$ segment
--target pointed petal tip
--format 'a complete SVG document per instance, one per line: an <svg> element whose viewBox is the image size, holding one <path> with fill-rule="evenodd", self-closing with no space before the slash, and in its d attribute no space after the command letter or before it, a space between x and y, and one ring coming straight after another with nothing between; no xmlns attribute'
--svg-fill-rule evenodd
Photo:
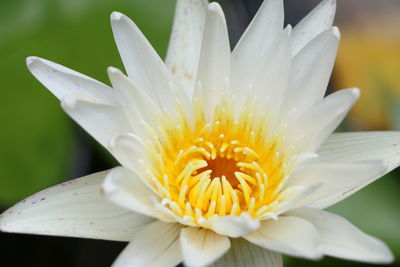
<svg viewBox="0 0 400 267"><path fill-rule="evenodd" d="M109 177L113 175L112 172L113 174L112 170L105 178L101 186L101 190L100 188L101 193L105 195L109 195L114 193L118 191L118 186L112 181L114 180ZM119 167L118 167L116 168L121 168ZM114 171L115 173L115 170Z"/></svg>
<svg viewBox="0 0 400 267"><path fill-rule="evenodd" d="M114 67L110 66L107 68L107 72L110 73L114 73L118 72L118 69Z"/></svg>
<svg viewBox="0 0 400 267"><path fill-rule="evenodd" d="M219 3L215 2L213 2L208 5L208 10L211 12L215 12L219 14L220 15L224 15L222 8Z"/></svg>
<svg viewBox="0 0 400 267"><path fill-rule="evenodd" d="M121 85L122 83L123 85L127 78L128 79L123 72L119 69L115 67L110 66L107 68L107 72L108 76L113 88L117 91L119 91L121 87Z"/></svg>
<svg viewBox="0 0 400 267"><path fill-rule="evenodd" d="M118 21L122 20L122 19L125 15L122 14L122 13L115 11L111 13L111 21Z"/></svg>
<svg viewBox="0 0 400 267"><path fill-rule="evenodd" d="M121 134L110 139L109 143L108 144L108 148L112 150L116 149L117 147L121 146L121 143L126 142L132 142L132 139L136 139L136 140L140 139L138 136L133 133L124 133L126 134Z"/></svg>
<svg viewBox="0 0 400 267"><path fill-rule="evenodd" d="M360 97L361 93L359 88L353 87L355 88L351 88L340 90L338 91L342 91L342 93L350 95L352 100L354 101L358 99Z"/></svg>
<svg viewBox="0 0 400 267"><path fill-rule="evenodd" d="M122 74L121 70L118 69L118 68L110 66L110 67L107 68L107 72L109 76L112 76Z"/></svg>
<svg viewBox="0 0 400 267"><path fill-rule="evenodd" d="M334 9L335 11L337 2L336 0L323 0L325 1L321 1L320 4L321 6L325 6L329 7L330 5L330 9Z"/></svg>
<svg viewBox="0 0 400 267"><path fill-rule="evenodd" d="M292 25L288 24L285 28L284 31L285 33L289 38L292 34L293 29Z"/></svg>
<svg viewBox="0 0 400 267"><path fill-rule="evenodd" d="M107 148L111 150L111 151L115 149L117 145L117 137L113 138L112 137L107 145Z"/></svg>
<svg viewBox="0 0 400 267"><path fill-rule="evenodd" d="M377 239L374 237L378 245L379 243L380 245L380 252L379 256L374 259L375 260L365 261L366 262L367 262L375 264L392 264L396 259L396 258L391 250L384 242L379 239Z"/></svg>
<svg viewBox="0 0 400 267"><path fill-rule="evenodd" d="M341 35L338 27L334 26L333 28L332 26L332 34L339 39L341 38Z"/></svg>
<svg viewBox="0 0 400 267"><path fill-rule="evenodd" d="M116 136L113 138L111 138L108 144L108 148L111 150L115 150L118 146L119 147L121 140L123 140L127 138L134 137L133 134L127 133L129 134L124 134Z"/></svg>
<svg viewBox="0 0 400 267"><path fill-rule="evenodd" d="M211 10L217 10L221 8L220 4L217 2L212 2L208 4L208 9Z"/></svg>
<svg viewBox="0 0 400 267"><path fill-rule="evenodd" d="M395 261L395 257L392 251L388 248L385 256L383 257L382 262L384 264L390 264L394 262Z"/></svg>
<svg viewBox="0 0 400 267"><path fill-rule="evenodd" d="M28 67L34 62L37 60L41 59L35 56L30 56L26 58L26 63Z"/></svg>
<svg viewBox="0 0 400 267"><path fill-rule="evenodd" d="M352 93L355 97L355 98L359 98L361 93L359 88L352 88L350 89Z"/></svg>
<svg viewBox="0 0 400 267"><path fill-rule="evenodd" d="M61 99L61 105L65 110L65 108L74 109L76 106L78 101L76 97L71 93L67 94Z"/></svg>
<svg viewBox="0 0 400 267"><path fill-rule="evenodd" d="M338 93L347 95L351 96L351 99L356 100L360 97L361 93L359 88L353 87L355 88L350 88L339 90L332 94Z"/></svg>

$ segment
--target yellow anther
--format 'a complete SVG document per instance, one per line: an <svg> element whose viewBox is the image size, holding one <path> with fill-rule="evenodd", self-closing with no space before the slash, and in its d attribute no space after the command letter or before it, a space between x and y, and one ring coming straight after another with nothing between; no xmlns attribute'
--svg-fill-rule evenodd
<svg viewBox="0 0 400 267"><path fill-rule="evenodd" d="M213 179L211 183L208 187L204 195L203 202L202 206L198 208L202 208L207 209L209 201L213 201L214 199L212 195L213 192L215 187L217 186L217 182L219 179L217 181L216 177L215 179Z"/></svg>
<svg viewBox="0 0 400 267"><path fill-rule="evenodd" d="M251 193L252 191L250 187L245 180L244 176L246 176L243 173L239 172L235 172L235 175L236 177L239 181L242 188L241 188L242 190L241 191L244 197L247 204L249 204Z"/></svg>
<svg viewBox="0 0 400 267"><path fill-rule="evenodd" d="M220 153L224 153L227 148L228 148L228 144L227 143L223 143L220 149Z"/></svg>
<svg viewBox="0 0 400 267"><path fill-rule="evenodd" d="M259 156L255 151L248 147L245 147L243 152L245 155L252 156L257 159L258 157L259 159Z"/></svg>
<svg viewBox="0 0 400 267"><path fill-rule="evenodd" d="M254 211L256 200L254 197L251 197L248 208L249 215L250 213L251 215L255 212Z"/></svg>
<svg viewBox="0 0 400 267"><path fill-rule="evenodd" d="M222 182L223 194L225 198L226 202L226 209L229 210L230 210L231 206L232 206L231 193L233 190L232 186L230 184L227 180L225 176L222 176Z"/></svg>
<svg viewBox="0 0 400 267"><path fill-rule="evenodd" d="M210 183L210 180L205 180L201 186L197 199L195 203L195 207L200 208L200 210L203 206L203 201L205 197L205 193Z"/></svg>
<svg viewBox="0 0 400 267"><path fill-rule="evenodd" d="M229 215L233 216L235 215L239 215L240 211L239 205L235 203L232 205L232 208Z"/></svg>
<svg viewBox="0 0 400 267"><path fill-rule="evenodd" d="M194 165L192 163L188 163L183 170L177 177L176 180L176 184L179 184L185 177L186 176L192 175L190 174L192 173L194 169Z"/></svg>
<svg viewBox="0 0 400 267"><path fill-rule="evenodd" d="M220 205L218 211L218 215L221 216L225 216L226 212L226 200L225 195L221 195L220 202L219 201Z"/></svg>

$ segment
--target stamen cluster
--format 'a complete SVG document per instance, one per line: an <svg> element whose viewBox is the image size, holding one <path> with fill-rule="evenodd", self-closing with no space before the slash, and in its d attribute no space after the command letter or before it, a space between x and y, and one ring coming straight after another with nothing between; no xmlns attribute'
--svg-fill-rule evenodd
<svg viewBox="0 0 400 267"><path fill-rule="evenodd" d="M213 114L212 124L208 122L200 104L195 106L193 127L183 112L178 119L180 123L166 123L159 127L157 136L153 142L153 164L151 173L153 183L169 209L175 214L180 217L188 218L195 223L202 219L207 219L213 216L239 215L244 211L254 217L261 218L273 210L275 206L279 204L277 200L289 171L290 160L281 145L279 136L268 133L266 114L257 113L247 105L236 118L232 106L226 103L218 105Z"/></svg>

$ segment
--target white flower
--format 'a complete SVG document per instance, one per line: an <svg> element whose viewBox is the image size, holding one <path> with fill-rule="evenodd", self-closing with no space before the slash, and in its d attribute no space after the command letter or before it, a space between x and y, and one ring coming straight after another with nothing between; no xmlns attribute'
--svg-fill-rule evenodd
<svg viewBox="0 0 400 267"><path fill-rule="evenodd" d="M108 70L113 88L47 60L31 57L27 61L30 70L61 102L64 110L111 153L123 166L90 175L44 190L15 205L0 217L1 231L106 239L130 242L113 266L174 266L183 261L188 266L212 265L221 266L282 266L281 253L313 259L327 255L364 262L387 263L393 260L391 252L382 242L360 231L343 218L322 210L351 195L399 165L400 160L398 148L400 132L375 132L331 134L359 96L359 89L347 89L324 97L339 42L339 30L332 26L336 1L324 0L292 30L290 26L283 29L283 0L266 0L231 54L224 14L219 5L201 0L178 0L174 25L166 63L162 61L133 22L120 13L112 13L111 21L114 34L128 77L114 67Z"/></svg>

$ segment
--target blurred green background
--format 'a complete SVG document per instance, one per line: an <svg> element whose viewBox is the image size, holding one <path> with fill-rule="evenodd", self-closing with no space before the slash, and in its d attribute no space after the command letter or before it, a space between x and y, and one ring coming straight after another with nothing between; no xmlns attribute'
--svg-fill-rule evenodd
<svg viewBox="0 0 400 267"><path fill-rule="evenodd" d="M56 62L109 84L105 70L109 66L123 67L113 40L109 19L111 11L119 11L131 17L144 33L163 58L165 54L170 33L175 3L173 0L0 0L0 68L1 78L0 119L2 127L0 133L0 209L4 210L12 204L37 191L68 179L113 166L115 162L62 112L58 100L31 76L25 65L25 57L30 56L39 56ZM376 10L373 1L355 0L350 3L339 1L337 25L343 30L343 40L331 86L337 88L360 85L365 95L342 128L347 130L400 129L400 110L396 97L400 91L400 63L398 29L400 23L387 18L400 16L398 1L392 1L394 6L381 10L383 20L366 12L370 9ZM400 258L400 191L399 172L395 171L343 202L329 209L344 216L367 233L382 238L392 249ZM220 1L225 10L232 37L232 44L236 41L260 4L261 0L224 1ZM306 14L319 1L309 0L300 1L288 0L286 4L287 22L293 24ZM40 263L44 266L54 266L57 258L45 260L35 252L36 241L46 250L62 239L41 237L29 240L30 258L31 264ZM286 257L287 266L367 266L362 264L328 258L316 263ZM122 246L116 244L115 248L109 248L109 257L100 262L90 261L81 255L74 260L64 262L65 266L107 266ZM3 250L0 256L4 259L13 257L14 243L20 252L27 249L18 236L0 234L0 244L10 246L9 250ZM83 240L73 239L56 246L60 250L69 250ZM90 241L94 255L109 245L100 241ZM375 18L386 31L384 36L380 31L368 31ZM350 15L352 8L357 11L357 21ZM22 258L20 263L12 266L25 266ZM397 25L390 31L386 25ZM382 58L381 50L386 51L387 56ZM102 246L96 252L96 246ZM392 266L400 266L398 262Z"/></svg>

